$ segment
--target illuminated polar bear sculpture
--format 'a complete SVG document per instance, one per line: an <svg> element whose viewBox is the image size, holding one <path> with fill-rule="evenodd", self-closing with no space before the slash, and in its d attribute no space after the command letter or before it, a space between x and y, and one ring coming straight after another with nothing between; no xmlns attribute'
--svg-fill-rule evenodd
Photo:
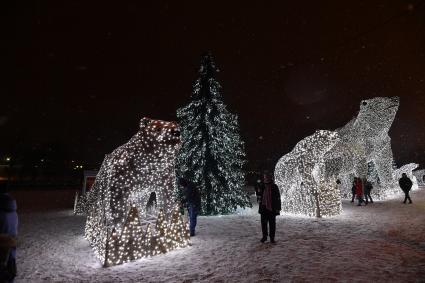
<svg viewBox="0 0 425 283"><path fill-rule="evenodd" d="M400 191L393 166L393 156L391 146L391 140L388 134L390 128L393 122L399 106L399 97L378 97L366 100L363 100L360 104L359 114L343 127L336 130L342 140L324 155L327 178L332 176L341 181L341 192L343 197L351 196L351 189L353 180L355 176L367 179L373 183L374 187L372 191L373 196L377 199L384 199Z"/></svg>
<svg viewBox="0 0 425 283"><path fill-rule="evenodd" d="M374 187L371 194L377 199L384 199L400 191L397 181L401 173L405 173L413 177L412 172L418 165L413 163L405 165L398 169L393 168L393 156L391 148L391 142L388 132L394 119L399 106L399 97L376 97L361 102L359 114L345 126L333 132L326 131L324 136L339 138L335 140L331 139L322 146L317 146L320 131L304 139L296 145L294 150L281 158L277 164L275 170L276 182L281 190L283 210L287 212L315 216L337 215L340 211L340 197L335 195L329 195L329 191L344 197L350 196L352 184L354 177L366 178L373 183ZM415 178L413 178L414 188L417 187Z"/></svg>
<svg viewBox="0 0 425 283"><path fill-rule="evenodd" d="M420 169L422 170L416 170L412 172L413 174L417 180L418 186L425 186L425 169Z"/></svg>
<svg viewBox="0 0 425 283"><path fill-rule="evenodd" d="M175 156L180 143L178 126L174 123L143 118L140 124L140 130L125 144L119 147L105 157L92 190L87 197L86 209L88 213L85 232L86 237L104 266L109 266L119 264L142 257L168 251L174 248L186 246L189 238L187 224L183 222L179 213L178 206L173 202L175 186ZM148 205L148 201L156 199L151 209Z"/></svg>
<svg viewBox="0 0 425 283"><path fill-rule="evenodd" d="M300 214L319 217L336 215L340 213L341 207L340 195L337 187L333 184L328 184L324 177L325 177L323 156L340 141L337 132L320 130L300 141L291 152L281 158L278 162L275 168L275 181L281 191L282 209L286 213Z"/></svg>

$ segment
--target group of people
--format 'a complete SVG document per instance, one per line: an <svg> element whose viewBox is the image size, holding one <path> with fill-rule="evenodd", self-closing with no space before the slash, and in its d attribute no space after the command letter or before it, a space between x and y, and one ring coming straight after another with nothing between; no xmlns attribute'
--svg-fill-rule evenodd
<svg viewBox="0 0 425 283"><path fill-rule="evenodd" d="M18 219L16 209L16 201L6 192L6 183L0 183L0 253L0 282L12 282L16 274L16 240ZM262 237L260 240L263 244L269 238L271 243L275 243L276 223L276 216L280 214L281 208L281 199L279 190L277 186L274 182L270 173L264 172L262 179L257 183L255 188L259 209L258 211L261 216ZM197 222L197 217L201 209L201 197L198 188L191 182L183 178L178 178L178 184L183 188L182 203L187 209L189 216L189 221L190 237L195 236L195 230ZM356 177L353 182L351 203L357 196L358 205L373 203L371 192L373 187L370 181ZM404 172L398 183L405 194L404 204L408 200L411 204L412 202L409 193L412 186L412 182Z"/></svg>
<svg viewBox="0 0 425 283"><path fill-rule="evenodd" d="M0 282L13 282L16 275L16 242L18 219L16 201L7 192L7 182L0 182Z"/></svg>
<svg viewBox="0 0 425 283"><path fill-rule="evenodd" d="M265 172L264 173L261 180L259 180L255 187L256 194L259 207L258 211L261 217L262 238L259 240L263 243L266 242L269 237L271 243L275 243L276 223L276 216L280 214L281 208L281 199L279 190L276 184L274 184L271 173ZM201 208L201 200L199 191L193 183L183 178L179 178L178 184L184 188L183 200L183 204L187 207L190 221L190 235L195 237L195 229L197 220L197 216ZM373 203L371 193L373 186L369 180L355 177L353 182L352 191L352 197L351 202L353 203L356 197L358 201L358 205ZM412 182L404 172L399 180L399 185L405 195L404 204L407 200L412 203L409 193L412 186Z"/></svg>
<svg viewBox="0 0 425 283"><path fill-rule="evenodd" d="M358 177L355 177L353 182L352 191L352 198L351 202L353 203L355 198L357 198L358 202L358 206L361 206L363 202L366 206L369 202L373 204L373 200L371 196L371 192L373 188L373 186L371 182L365 179L362 179Z"/></svg>
<svg viewBox="0 0 425 283"><path fill-rule="evenodd" d="M268 172L264 172L262 179L256 186L256 190L257 200L259 204L259 213L261 217L262 237L260 241L263 243L266 242L269 237L271 243L275 243L276 223L276 216L280 214L281 208L281 201L280 192L276 184L273 183L272 175ZM197 216L201 208L201 197L198 188L191 182L183 178L178 178L178 185L182 187L182 204L188 209L189 219L190 236L195 236L195 230L197 222Z"/></svg>
<svg viewBox="0 0 425 283"><path fill-rule="evenodd" d="M370 198L370 202L373 203L373 201L370 194L373 187L372 183L368 180L355 177L353 182L352 191L352 198L351 202L353 203L356 197L358 201L358 206L362 206L362 203L368 204ZM410 205L412 202L409 194L413 184L409 177L408 177L406 173L402 173L402 177L399 180L399 185L405 195L405 198L403 202L405 205L408 199Z"/></svg>
<svg viewBox="0 0 425 283"><path fill-rule="evenodd" d="M16 272L16 241L18 220L16 202L7 192L6 185L3 181L0 185L0 282L13 282ZM276 216L280 214L281 208L281 199L279 190L277 186L274 182L270 173L264 172L262 179L257 183L255 188L259 209L258 211L261 216L262 237L260 240L263 244L269 238L271 243L275 243L276 223ZM183 188L182 203L187 209L190 223L189 225L191 237L195 236L195 230L197 222L197 216L201 209L201 197L198 188L191 182L183 178L178 178L178 184ZM373 203L371 192L373 188L372 183L368 180L355 177L353 182L352 191L352 203L357 196L358 205ZM412 186L412 182L404 172L399 180L399 185L405 194L404 204L407 200L412 203L409 193Z"/></svg>

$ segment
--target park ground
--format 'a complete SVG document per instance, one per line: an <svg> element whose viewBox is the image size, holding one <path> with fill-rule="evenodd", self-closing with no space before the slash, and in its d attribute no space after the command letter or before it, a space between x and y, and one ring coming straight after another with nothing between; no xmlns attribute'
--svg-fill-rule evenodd
<svg viewBox="0 0 425 283"><path fill-rule="evenodd" d="M377 202L359 208L348 201L343 201L343 213L339 216L321 219L284 215L278 216L276 243L260 243L261 233L259 216L256 212L256 208L240 211L238 215L198 217L197 235L191 239L191 246L164 254L109 268L103 268L83 236L85 221L85 216L75 216L72 211L74 192L70 190L21 190L13 193L17 199L19 208L19 240L17 256L18 274L15 282L294 282L425 282L425 188L423 187L412 193L413 204L403 204L401 195L390 200Z"/></svg>

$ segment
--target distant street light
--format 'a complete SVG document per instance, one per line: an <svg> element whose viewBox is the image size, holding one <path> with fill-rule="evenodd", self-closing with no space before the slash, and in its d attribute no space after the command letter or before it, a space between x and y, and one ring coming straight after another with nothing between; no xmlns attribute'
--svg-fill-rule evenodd
<svg viewBox="0 0 425 283"><path fill-rule="evenodd" d="M8 185L10 183L11 175L11 158L10 156L6 156L5 161L6 159L7 165L7 181Z"/></svg>

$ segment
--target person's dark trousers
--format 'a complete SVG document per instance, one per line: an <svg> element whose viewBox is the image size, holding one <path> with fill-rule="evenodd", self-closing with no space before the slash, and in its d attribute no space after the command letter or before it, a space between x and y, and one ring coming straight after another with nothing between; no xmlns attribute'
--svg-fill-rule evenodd
<svg viewBox="0 0 425 283"><path fill-rule="evenodd" d="M276 228L276 215L272 212L266 210L265 212L261 213L261 220L262 232L263 238L267 238L268 234L269 235L271 240L274 240ZM270 231L268 232L267 226L269 226Z"/></svg>
<svg viewBox="0 0 425 283"><path fill-rule="evenodd" d="M370 194L366 194L365 197L365 203L368 204L369 202L368 198L369 200L370 198L370 202L373 203L373 199L372 199Z"/></svg>
<svg viewBox="0 0 425 283"><path fill-rule="evenodd" d="M407 200L409 200L409 203L412 203L411 199L409 195L409 191L405 191L404 194L405 192L405 198L403 203L406 203Z"/></svg>
<svg viewBox="0 0 425 283"><path fill-rule="evenodd" d="M352 198L351 202L353 203L355 198L355 193L352 193Z"/></svg>
<svg viewBox="0 0 425 283"><path fill-rule="evenodd" d="M195 236L195 229L197 222L197 216L198 212L196 208L194 208L191 204L188 208L188 211L190 223L189 227L190 229L190 236Z"/></svg>
<svg viewBox="0 0 425 283"><path fill-rule="evenodd" d="M7 266L3 267L0 267L0 282L3 283L13 283L16 275L16 263L15 259L12 259L10 257L7 263Z"/></svg>
<svg viewBox="0 0 425 283"><path fill-rule="evenodd" d="M358 196L358 206L362 206L361 205L364 201L362 196Z"/></svg>

